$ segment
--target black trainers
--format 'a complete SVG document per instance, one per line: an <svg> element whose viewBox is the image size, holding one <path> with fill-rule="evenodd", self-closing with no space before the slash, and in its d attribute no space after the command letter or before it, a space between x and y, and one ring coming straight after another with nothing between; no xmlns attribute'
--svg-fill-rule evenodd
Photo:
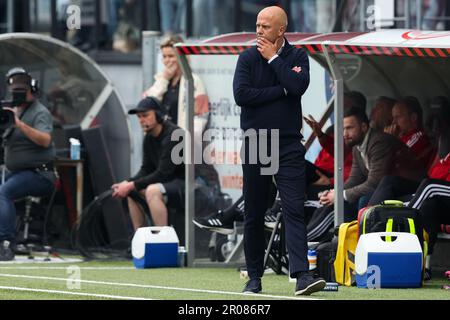
<svg viewBox="0 0 450 320"><path fill-rule="evenodd" d="M265 223L265 227L269 229L274 229L276 224L277 218L278 213L283 210L282 209L281 204L281 200L279 200L277 199L271 209L268 210L264 218Z"/></svg>
<svg viewBox="0 0 450 320"><path fill-rule="evenodd" d="M0 242L0 261L10 261L14 260L15 256L14 252L10 247L10 242L6 240Z"/></svg>
<svg viewBox="0 0 450 320"><path fill-rule="evenodd" d="M243 290L243 293L258 293L262 291L261 278L253 278L255 279L250 279L246 284Z"/></svg>
<svg viewBox="0 0 450 320"><path fill-rule="evenodd" d="M310 274L305 274L300 277L297 280L296 286L295 295L311 295L312 293L320 291L324 289L326 285L326 281L324 279L320 278L315 278Z"/></svg>
<svg viewBox="0 0 450 320"><path fill-rule="evenodd" d="M234 219L227 219L223 213L220 209L219 211L207 217L197 218L192 221L197 226L203 229L207 229L210 231L215 232L226 235L231 235L234 231Z"/></svg>

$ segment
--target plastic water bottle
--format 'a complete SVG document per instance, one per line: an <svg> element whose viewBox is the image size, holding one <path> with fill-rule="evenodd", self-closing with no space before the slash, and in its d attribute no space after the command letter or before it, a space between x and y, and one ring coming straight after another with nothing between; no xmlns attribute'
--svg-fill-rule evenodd
<svg viewBox="0 0 450 320"><path fill-rule="evenodd" d="M312 270L315 270L317 266L317 254L316 250L312 249L310 249L309 251L308 249L308 254L309 268L310 272Z"/></svg>
<svg viewBox="0 0 450 320"><path fill-rule="evenodd" d="M72 138L69 139L70 143L70 158L73 160L80 160L80 141L76 139Z"/></svg>
<svg viewBox="0 0 450 320"><path fill-rule="evenodd" d="M187 252L185 247L181 246L178 249L178 266L181 267L186 267L187 263Z"/></svg>

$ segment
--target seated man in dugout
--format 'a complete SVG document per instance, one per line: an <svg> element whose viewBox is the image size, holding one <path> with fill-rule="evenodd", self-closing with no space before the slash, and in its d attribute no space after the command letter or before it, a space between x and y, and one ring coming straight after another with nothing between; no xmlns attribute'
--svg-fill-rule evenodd
<svg viewBox="0 0 450 320"><path fill-rule="evenodd" d="M407 179L395 175L384 177L369 201L368 205L376 205L386 200L392 200L396 199L401 200L407 200L411 198L411 195L415 193L420 184L420 181ZM448 109L448 102L444 99L441 106L435 106L431 109L434 110L433 121L434 133L436 134L438 149L432 166L428 170L428 175L423 178L439 179L432 173L436 166L439 166L439 162L442 162L448 155L450 151L450 144L448 138L450 135L450 109Z"/></svg>
<svg viewBox="0 0 450 320"><path fill-rule="evenodd" d="M370 115L370 127L377 130L382 131L393 123L392 110L394 106L397 102L395 99L385 96L381 96L376 99Z"/></svg>
<svg viewBox="0 0 450 320"><path fill-rule="evenodd" d="M385 132L397 137L407 145L417 157L418 165L426 169L430 168L436 154L436 150L425 132L423 126L423 112L420 103L417 98L409 96L398 101L394 106L392 110L393 123L385 128Z"/></svg>
<svg viewBox="0 0 450 320"><path fill-rule="evenodd" d="M414 180L419 180L424 176L423 169L417 167L414 161L410 160L415 158L410 149L401 141L393 136L370 128L369 121L365 112L357 108L351 108L344 111L344 139L347 145L352 146L353 160L350 176L344 185L344 189L343 193L346 206L344 221L356 220L358 209L364 207L377 187L382 178L394 172L404 177ZM334 205L335 190L329 190L322 193L320 200L321 204L325 206Z"/></svg>
<svg viewBox="0 0 450 320"><path fill-rule="evenodd" d="M129 111L129 115L137 115L141 126L145 132L145 136L143 144L143 159L141 168L136 175L122 182L112 186L113 193L113 197L118 198L128 198L128 205L133 226L135 231L140 228L145 226L145 219L144 214L137 202L129 197L132 192L138 192L145 200L150 210L152 221L155 226L167 226L169 222L168 205L178 208L184 204L185 184L184 178L185 174L184 164L175 164L171 156L173 148L179 143L171 139L172 133L176 130L182 130L174 124L167 120L164 110L156 98L148 97L139 102L136 108Z"/></svg>

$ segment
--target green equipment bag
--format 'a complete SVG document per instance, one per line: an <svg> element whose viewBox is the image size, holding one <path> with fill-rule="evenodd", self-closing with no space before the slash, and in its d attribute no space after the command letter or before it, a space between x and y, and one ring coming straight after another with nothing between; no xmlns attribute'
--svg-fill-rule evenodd
<svg viewBox="0 0 450 320"><path fill-rule="evenodd" d="M363 211L359 218L359 235L376 232L404 232L416 234L422 247L423 252L425 257L427 253L428 234L424 229L420 213L417 209L406 207L404 207L403 202L395 200L388 200L379 205L369 207ZM386 241L390 241L389 237L387 237Z"/></svg>

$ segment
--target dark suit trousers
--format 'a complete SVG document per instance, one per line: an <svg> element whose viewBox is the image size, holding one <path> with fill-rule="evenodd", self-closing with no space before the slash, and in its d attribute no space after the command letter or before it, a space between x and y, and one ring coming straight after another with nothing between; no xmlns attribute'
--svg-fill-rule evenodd
<svg viewBox="0 0 450 320"><path fill-rule="evenodd" d="M282 204L286 244L289 255L290 274L295 277L298 272L310 270L307 258L307 236L304 210L305 176L305 149L299 140L284 142L280 139L279 164L279 171L274 175ZM261 175L261 164L250 164L246 161L243 165L243 189L245 204L244 248L248 274L251 279L262 277L264 272L263 267L265 250L264 221L264 215L267 208L267 199L269 195L273 175ZM245 142L243 146L248 152L248 146Z"/></svg>

